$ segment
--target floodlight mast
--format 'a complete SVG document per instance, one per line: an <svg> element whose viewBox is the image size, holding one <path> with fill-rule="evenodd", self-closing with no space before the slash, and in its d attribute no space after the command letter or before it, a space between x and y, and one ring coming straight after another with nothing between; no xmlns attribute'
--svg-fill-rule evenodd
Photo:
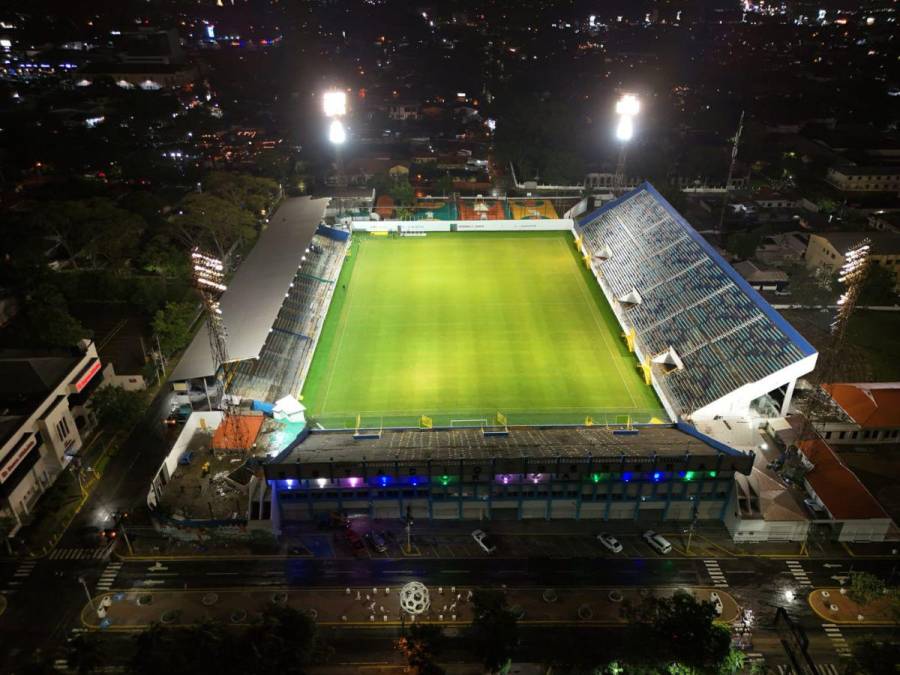
<svg viewBox="0 0 900 675"><path fill-rule="evenodd" d="M237 363L229 358L227 343L227 334L220 305L221 297L227 289L225 282L225 265L221 260L194 247L191 252L191 262L193 283L201 298L205 314L211 355L220 396L219 406L225 413L225 420L238 414L238 409L227 395L227 389L230 385L236 372ZM237 437L243 435L242 427L233 422L232 437L240 449L245 447L244 439Z"/></svg>
<svg viewBox="0 0 900 675"><path fill-rule="evenodd" d="M341 119L347 114L347 99L346 92L339 90L332 90L324 93L323 98L323 108L326 118L331 119L328 130L328 139L334 148L335 154L335 166L338 184L341 182L342 169L340 148L347 140L346 129Z"/></svg>
<svg viewBox="0 0 900 675"><path fill-rule="evenodd" d="M620 191L624 190L625 184L625 170L627 146L634 136L634 118L640 113L640 102L635 94L625 94L616 102L615 111L618 116L616 131L616 137L620 144L620 148L614 180L614 189Z"/></svg>

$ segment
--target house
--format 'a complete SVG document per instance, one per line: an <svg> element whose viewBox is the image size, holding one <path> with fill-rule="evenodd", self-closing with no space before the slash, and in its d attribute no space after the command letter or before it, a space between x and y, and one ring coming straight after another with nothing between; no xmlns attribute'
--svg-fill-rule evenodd
<svg viewBox="0 0 900 675"><path fill-rule="evenodd" d="M388 117L393 120L401 121L414 120L419 120L422 116L421 107L418 103L408 102L396 102L390 104L388 110Z"/></svg>
<svg viewBox="0 0 900 675"><path fill-rule="evenodd" d="M760 291L782 291L788 283L788 276L784 271L773 269L762 269L758 267L752 262L748 260L735 263L733 266L750 285L754 289Z"/></svg>

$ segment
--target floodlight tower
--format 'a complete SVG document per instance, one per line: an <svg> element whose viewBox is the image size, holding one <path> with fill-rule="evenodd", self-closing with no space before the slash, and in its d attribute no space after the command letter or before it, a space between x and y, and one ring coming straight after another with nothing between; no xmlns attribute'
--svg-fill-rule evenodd
<svg viewBox="0 0 900 675"><path fill-rule="evenodd" d="M333 90L323 93L323 110L326 118L331 119L328 132L328 140L334 146L336 170L339 180L342 172L340 148L346 141L347 136L345 127L341 119L347 114L347 99L346 92L338 90Z"/></svg>
<svg viewBox="0 0 900 675"><path fill-rule="evenodd" d="M732 178L738 152L740 139L742 133L744 118L744 111L742 111L736 133L733 139L733 144L731 154L731 158L728 171L718 225L717 229L720 240L724 240L723 224L724 226L724 218L728 203L728 194L730 185Z"/></svg>
<svg viewBox="0 0 900 675"><path fill-rule="evenodd" d="M844 263L839 274L839 282L844 285L844 290L837 303L837 310L830 328L830 340L822 354L812 382L812 395L807 404L805 417L806 421L801 437L807 437L809 428L827 414L828 398L821 390L821 385L833 382L837 375L837 365L842 358L845 334L869 270L871 262L869 255L870 247L870 240L865 238L844 253Z"/></svg>
<svg viewBox="0 0 900 675"><path fill-rule="evenodd" d="M624 94L616 103L615 111L618 116L616 131L616 137L620 143L620 148L614 181L614 189L623 190L625 185L625 169L627 145L634 136L634 119L640 111L640 102L634 94Z"/></svg>
<svg viewBox="0 0 900 675"><path fill-rule="evenodd" d="M228 288L224 283L225 277L224 263L214 256L206 254L196 246L191 253L192 280L201 297L206 318L210 350L212 357L214 371L219 378L220 407L225 413L223 424L229 423L227 419L236 417L238 413L237 408L226 394L227 390L235 373L236 364L229 359L227 344L227 333L223 319L220 304L221 297ZM234 428L230 430L232 437L240 433L240 426L235 422L230 422ZM244 448L241 439L236 439L238 447Z"/></svg>

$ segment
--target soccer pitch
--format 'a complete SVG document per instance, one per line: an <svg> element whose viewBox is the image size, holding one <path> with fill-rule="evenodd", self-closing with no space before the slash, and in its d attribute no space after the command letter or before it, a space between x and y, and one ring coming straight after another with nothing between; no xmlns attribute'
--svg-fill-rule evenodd
<svg viewBox="0 0 900 675"><path fill-rule="evenodd" d="M582 423L591 415L595 424L668 420L652 388L645 385L602 293L580 259L569 232L532 232L524 233L430 233L425 237L392 238L357 235L340 277L302 395L310 417L327 428L354 428L360 415L362 427L418 426L421 415L431 417L435 426L494 424L497 411L506 416L509 424Z"/></svg>

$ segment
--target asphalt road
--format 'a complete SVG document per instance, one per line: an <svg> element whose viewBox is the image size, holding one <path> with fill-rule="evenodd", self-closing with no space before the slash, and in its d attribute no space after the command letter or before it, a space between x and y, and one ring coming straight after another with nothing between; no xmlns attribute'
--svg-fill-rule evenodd
<svg viewBox="0 0 900 675"><path fill-rule="evenodd" d="M715 586L728 590L745 607L751 608L763 624L778 605L786 605L805 630L823 658L838 654L822 627L822 620L810 610L805 600L811 586L832 586L852 570L867 570L889 580L898 563L889 559L803 559L790 564L786 560L766 558L733 558L709 559L681 558L493 558L443 559L324 559L320 558L226 559L201 558L175 561L116 561L87 559L43 559L26 568L13 561L0 563L0 586L10 604L0 621L6 652L1 658L19 660L38 648L53 649L78 625L77 615L87 598L78 577L83 577L92 594L111 589L153 588L157 589L250 587L369 586L397 586L415 578L434 586L500 585L530 587L599 586ZM853 627L842 629L850 643L859 636L883 633L882 629ZM795 590L795 599L788 603L784 591ZM0 661L0 671L9 672L9 661ZM764 648L780 651L777 642ZM104 586L98 587L102 574Z"/></svg>

